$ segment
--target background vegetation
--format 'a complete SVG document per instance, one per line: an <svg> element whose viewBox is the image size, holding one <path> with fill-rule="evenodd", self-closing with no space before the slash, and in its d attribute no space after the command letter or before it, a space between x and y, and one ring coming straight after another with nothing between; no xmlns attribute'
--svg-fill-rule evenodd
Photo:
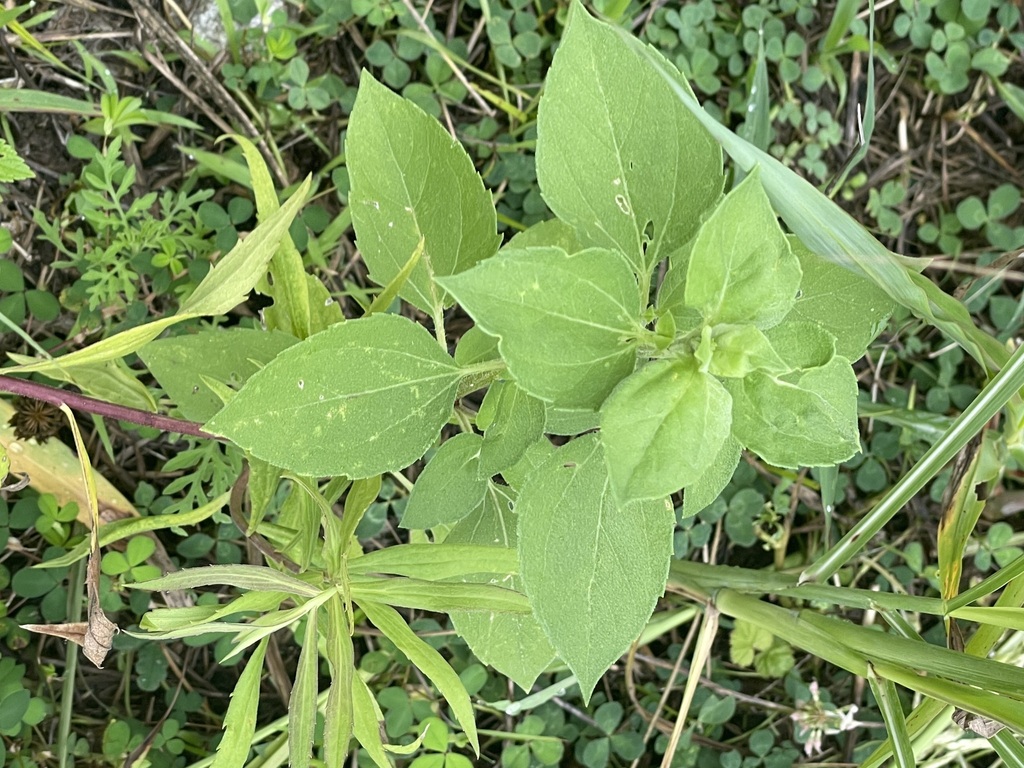
<svg viewBox="0 0 1024 768"><path fill-rule="evenodd" d="M56 355L177 309L219 257L256 225L249 178L236 146L215 140L230 128L255 134L282 188L312 173L319 193L290 231L304 259L349 316L359 316L374 294L351 238L343 139L361 67L436 117L468 148L496 201L505 237L549 216L537 186L533 156L539 88L560 36L568 4L543 0L471 0L425 4L408 0L321 0L275 4L242 0L155 9L135 0L127 4L41 3L1 11L0 161L14 168L13 147L35 176L0 186L0 311L9 322L3 352L34 355L33 343ZM874 128L866 155L844 180L837 175L857 145L868 89L867 18L857 3L701 0L683 5L612 0L592 7L657 47L682 69L711 114L737 130L744 122L759 46L767 62L771 152L840 202L898 253L938 257L925 273L945 290L962 297L977 323L1003 341L1016 340L1024 320L1015 261L1024 242L1021 196L1024 146L1024 35L1019 5L1011 0L880 2L875 21ZM190 765L211 755L240 668L224 635L161 644L120 634L103 670L72 663L63 641L28 634L20 624L72 622L82 609L82 568L34 570L26 566L62 555L84 535L77 507L58 502L60 479L77 482L77 472L45 459L32 488L4 494L0 517L0 735L5 765ZM857 367L863 398L863 453L843 466L824 501L817 473L783 473L747 457L720 498L695 518L678 518L676 558L798 572L835 531L843 532L902 476L985 384L984 372L940 334L910 317L896 318ZM553 668L529 696L477 661L441 616L413 616L413 628L449 658L477 703L485 765L656 765L667 746L697 625L695 612L657 633L606 676L587 708ZM744 624L724 623L674 764L748 767L861 762L885 736L881 713L865 682ZM189 510L230 489L242 469L242 454L220 444L96 418L86 438L99 471L145 516ZM436 694L395 647L368 628L356 637L358 667L379 697L390 740L407 744L432 727L403 765L468 765L470 753ZM900 594L936 595L937 527L947 470L839 575L844 585ZM1010 453L969 547L968 576L978 580L1022 554L1020 460ZM124 586L158 574L160 552L142 536L103 557L102 605L121 626L136 625L151 596ZM179 566L260 561L261 555L230 518L218 513L193 529L160 533L163 555ZM272 766L298 653L298 644L275 636L268 645L259 763ZM407 493L401 483L388 479L357 533L370 549L396 542ZM144 409L164 396L153 382L121 366L96 371L87 394ZM993 764L986 743L950 726L921 762ZM52 413L20 406L10 428L71 442ZM254 300L222 322L257 328L261 308ZM945 644L942 621L910 616L925 639ZM998 647L999 658L1020 663L1020 638L1013 635ZM871 610L847 614L871 626Z"/></svg>

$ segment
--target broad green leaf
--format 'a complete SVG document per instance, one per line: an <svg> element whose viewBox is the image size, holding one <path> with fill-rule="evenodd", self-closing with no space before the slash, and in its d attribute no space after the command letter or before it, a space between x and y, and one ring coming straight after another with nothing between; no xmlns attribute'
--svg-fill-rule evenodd
<svg viewBox="0 0 1024 768"><path fill-rule="evenodd" d="M224 718L224 735L219 745L212 764L212 768L242 768L251 750L255 729L258 705L260 698L260 683L265 653L269 638L264 638L255 649L232 692L229 706Z"/></svg>
<svg viewBox="0 0 1024 768"><path fill-rule="evenodd" d="M199 567L173 572L159 578L126 585L132 588L150 591L164 591L214 585L230 585L244 589L264 591L281 591L298 596L314 598L321 594L321 590L304 581L266 566L231 564Z"/></svg>
<svg viewBox="0 0 1024 768"><path fill-rule="evenodd" d="M405 622L399 613L388 605L366 601L359 603L368 619L422 672L432 681L446 701L468 737L475 751L479 756L479 743L472 704L469 696L459 677L439 653L414 633Z"/></svg>
<svg viewBox="0 0 1024 768"><path fill-rule="evenodd" d="M558 653L576 675L586 703L601 676L641 633L664 589L672 552L674 512L666 500L619 504L612 492L601 444L596 435L586 435L559 448L528 477L517 502L520 561L523 583L537 619Z"/></svg>
<svg viewBox="0 0 1024 768"><path fill-rule="evenodd" d="M733 399L733 434L739 442L772 464L783 467L822 466L836 464L850 458L859 450L859 435L857 425L857 381L849 362L838 356L823 366L775 377L757 372L742 380L726 382Z"/></svg>
<svg viewBox="0 0 1024 768"><path fill-rule="evenodd" d="M456 610L529 613L530 605L524 596L517 592L488 583L482 584L430 581L405 577L380 577L350 574L352 599L364 601L368 600L402 607L441 612Z"/></svg>
<svg viewBox="0 0 1024 768"><path fill-rule="evenodd" d="M502 479L513 489L518 490L522 488L530 474L538 467L552 454L555 449L552 443L548 440L539 440L528 447L519 461L502 473ZM593 412L594 422L590 429L595 429L599 426L596 419L600 416L597 412Z"/></svg>
<svg viewBox="0 0 1024 768"><path fill-rule="evenodd" d="M721 383L713 377L701 372L692 358L680 360L662 360L648 364L622 382L613 392L601 409L601 437L611 485L618 499L625 501L640 499L661 499L699 479L706 470L728 437L731 423L731 398Z"/></svg>
<svg viewBox="0 0 1024 768"><path fill-rule="evenodd" d="M994 337L978 328L961 302L946 294L928 278L918 273L928 261L903 258L887 250L851 216L804 179L769 154L758 149L735 134L702 109L690 89L680 84L675 73L665 66L663 60L623 30L617 28L616 33L623 42L647 60L671 89L673 94L715 138L741 167L747 170L760 165L763 184L776 209L791 230L815 253L870 280L897 302L933 324L959 343L973 356L990 370L998 370L1008 362L1009 354Z"/></svg>
<svg viewBox="0 0 1024 768"><path fill-rule="evenodd" d="M570 19L546 80L538 114L537 173L544 199L559 218L576 229L583 243L622 251L645 283L651 267L693 237L702 215L717 201L723 187L721 149L672 93L660 74L620 39L610 28L591 18L579 3L570 8ZM649 53L674 73L674 67L650 48ZM689 90L688 84L675 72L677 86Z"/></svg>
<svg viewBox="0 0 1024 768"><path fill-rule="evenodd" d="M348 128L346 143L346 160L351 182L349 201L358 246L375 282L387 286L400 272L423 238L425 253L400 292L401 297L428 314L452 303L434 283L433 277L455 274L494 254L500 242L493 203L468 155L438 122L409 101L399 97L364 71Z"/></svg>
<svg viewBox="0 0 1024 768"><path fill-rule="evenodd" d="M483 439L475 433L462 433L444 442L431 459L417 479L401 521L401 527L412 529L426 529L454 523L474 510L482 500L487 486L486 478L480 478L480 453Z"/></svg>
<svg viewBox="0 0 1024 768"><path fill-rule="evenodd" d="M151 341L138 351L139 356L186 419L201 422L210 419L224 405L202 377L216 380L236 388L285 349L296 343L295 337L279 332L265 332L243 328L219 329Z"/></svg>
<svg viewBox="0 0 1024 768"><path fill-rule="evenodd" d="M518 461L528 446L542 437L545 424L545 406L543 402L530 395L511 381L498 381L491 385L485 397L480 413L484 414L484 406L493 404L493 415L484 429L484 436L480 451L479 474L485 478L498 474Z"/></svg>
<svg viewBox="0 0 1024 768"><path fill-rule="evenodd" d="M478 326L473 326L461 337L456 347L454 358L459 365L467 367L479 363L495 359L499 356L498 349L498 340L493 336L487 334Z"/></svg>
<svg viewBox="0 0 1024 768"><path fill-rule="evenodd" d="M693 482L685 487L683 502L683 517L692 517L715 501L731 480L741 457L741 446L731 434L724 442L708 468Z"/></svg>
<svg viewBox="0 0 1024 768"><path fill-rule="evenodd" d="M452 611L450 615L453 625L478 658L515 682L525 691L530 691L537 678L555 658L556 653L532 613L515 614L511 613ZM488 493L483 503L473 514L459 522L450 532L444 545L465 546L463 542L481 545L498 545L515 550L517 543L517 523L511 488L490 483ZM521 580L515 576L501 582L505 586L521 592Z"/></svg>
<svg viewBox="0 0 1024 768"><path fill-rule="evenodd" d="M314 477L345 475L357 479L403 468L423 456L449 418L461 371L424 328L401 316L379 314L338 324L284 351L262 370L251 377L236 397L205 426L208 430L224 436L257 457L301 475Z"/></svg>
<svg viewBox="0 0 1024 768"><path fill-rule="evenodd" d="M727 378L741 378L755 370L777 373L788 372L795 367L786 363L774 348L768 337L754 325L719 325L703 327L701 341L695 355L702 369L715 376Z"/></svg>
<svg viewBox="0 0 1024 768"><path fill-rule="evenodd" d="M531 394L560 406L596 409L615 385L633 370L635 359L635 336L642 331L638 318L640 302L636 280L621 253L594 247L570 256L560 248L549 247L506 251L469 271L440 281L485 331L499 338L500 351L518 385Z"/></svg>
<svg viewBox="0 0 1024 768"><path fill-rule="evenodd" d="M700 312L706 324L753 324L762 330L778 324L793 307L801 280L800 265L780 227L755 170L723 200L701 227L690 253L685 288L685 305Z"/></svg>
<svg viewBox="0 0 1024 768"><path fill-rule="evenodd" d="M852 362L861 358L870 343L884 328L895 306L891 298L875 284L851 271L813 253L792 236L789 241L801 264L803 275L797 300L783 324L800 321L812 322L836 338L836 353Z"/></svg>
<svg viewBox="0 0 1024 768"><path fill-rule="evenodd" d="M237 245L215 265L182 306L179 315L199 316L224 314L245 301L249 293L266 271L267 267L283 239L288 236L288 228L305 202L312 182L308 177L295 191L287 202L272 214L266 217L248 237ZM245 246L251 239L252 245Z"/></svg>
<svg viewBox="0 0 1024 768"><path fill-rule="evenodd" d="M290 768L308 768L312 752L317 710L319 653L317 648L318 638L317 628L319 611L315 610L308 613L303 642L296 669L295 680L289 699L289 724L288 729Z"/></svg>
<svg viewBox="0 0 1024 768"><path fill-rule="evenodd" d="M791 312L782 323L768 330L765 334L772 347L792 370L819 367L829 362L836 354L837 338L820 324L797 319L795 312Z"/></svg>
<svg viewBox="0 0 1024 768"><path fill-rule="evenodd" d="M575 253L585 248L574 228L560 219L551 219L534 224L524 231L517 233L502 250L514 250L531 247L542 247L551 246L560 248L570 254Z"/></svg>
<svg viewBox="0 0 1024 768"><path fill-rule="evenodd" d="M348 567L350 575L358 575L374 573L398 575L427 580L446 580L475 575L500 575L504 578L518 572L518 557L512 545L506 542L494 543L489 539L484 543L461 543L464 539L457 538L453 540L450 533L442 544L402 544L379 549L350 561Z"/></svg>
<svg viewBox="0 0 1024 768"><path fill-rule="evenodd" d="M548 403L546 409L544 431L549 434L564 436L574 436L598 428L600 420L600 412L588 409L558 408Z"/></svg>

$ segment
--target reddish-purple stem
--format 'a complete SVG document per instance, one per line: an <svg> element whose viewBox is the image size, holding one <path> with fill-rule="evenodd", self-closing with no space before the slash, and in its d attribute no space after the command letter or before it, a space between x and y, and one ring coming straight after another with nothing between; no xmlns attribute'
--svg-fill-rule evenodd
<svg viewBox="0 0 1024 768"><path fill-rule="evenodd" d="M204 438L219 439L218 437L202 430L200 424L110 403L43 384L0 374L0 390L59 406L65 404L74 410L133 423L163 431Z"/></svg>

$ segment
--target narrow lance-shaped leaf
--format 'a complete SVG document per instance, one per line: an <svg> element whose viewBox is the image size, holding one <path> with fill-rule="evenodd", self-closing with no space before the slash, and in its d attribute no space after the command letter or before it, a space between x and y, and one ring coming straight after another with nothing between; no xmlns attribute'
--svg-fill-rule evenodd
<svg viewBox="0 0 1024 768"><path fill-rule="evenodd" d="M424 454L449 418L461 371L424 328L398 315L378 314L338 324L288 349L251 378L231 402L207 424L206 429L226 437L259 458L301 475L363 478L406 467Z"/></svg>
<svg viewBox="0 0 1024 768"><path fill-rule="evenodd" d="M468 155L438 122L409 101L399 97L364 71L349 125L346 143L347 165L351 180L350 207L358 245L374 281L383 286L393 282L423 240L423 253L398 295L428 314L452 303L434 282L432 277L455 274L494 254L500 242L493 203Z"/></svg>
<svg viewBox="0 0 1024 768"><path fill-rule="evenodd" d="M709 466L730 434L732 401L728 393L717 379L700 371L692 357L682 360L663 360L649 364L622 382L607 400L601 411L601 437L612 487L620 501L639 499L661 499L699 479Z"/></svg>
<svg viewBox="0 0 1024 768"><path fill-rule="evenodd" d="M431 680L445 698L449 706L463 728L475 751L479 756L479 743L473 709L469 696L459 677L439 653L415 634L404 621L399 613L388 605L363 600L360 605L371 622Z"/></svg>
<svg viewBox="0 0 1024 768"><path fill-rule="evenodd" d="M572 255L555 246L506 251L469 271L440 281L488 334L500 337L499 349L518 385L530 394L561 406L596 409L615 385L633 370L635 363L635 337L642 329L637 318L640 301L636 280L621 253L594 247Z"/></svg>
<svg viewBox="0 0 1024 768"><path fill-rule="evenodd" d="M685 108L672 98L672 92L657 72L617 37L611 29L591 18L579 3L570 8L570 19L548 75L538 114L537 173L544 199L556 215L577 229L584 243L623 251L636 273L646 281L650 267L692 238L703 214L719 197L723 184L721 149ZM689 90L684 79L659 54L650 50L675 77L677 86Z"/></svg>
<svg viewBox="0 0 1024 768"><path fill-rule="evenodd" d="M264 638L257 646L246 665L232 693L230 703L224 719L224 735L219 745L212 764L213 768L242 768L249 754L252 744L259 700L259 691L265 653L269 638Z"/></svg>
<svg viewBox="0 0 1024 768"><path fill-rule="evenodd" d="M531 473L518 499L520 558L523 584L540 624L558 652L577 677L586 702L600 677L641 633L664 589L672 550L674 512L666 500L619 504L612 492L601 444L593 433L564 444Z"/></svg>
<svg viewBox="0 0 1024 768"><path fill-rule="evenodd" d="M296 671L295 681L289 700L289 756L292 768L308 768L312 751L314 732L316 721L316 704L318 692L318 664L319 660L317 628L319 609L310 612L307 616L303 643Z"/></svg>

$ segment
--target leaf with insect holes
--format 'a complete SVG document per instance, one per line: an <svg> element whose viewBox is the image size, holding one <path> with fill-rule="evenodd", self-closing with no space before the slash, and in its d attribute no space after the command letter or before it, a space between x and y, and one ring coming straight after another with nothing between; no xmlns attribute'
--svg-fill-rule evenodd
<svg viewBox="0 0 1024 768"><path fill-rule="evenodd" d="M568 407L596 409L618 382L632 371L635 364L635 336L643 329L638 318L640 299L636 280L624 257L615 251L594 247L572 255L557 247L537 247L506 251L468 271L439 281L487 333L499 337L499 349L519 387L535 397Z"/></svg>
<svg viewBox="0 0 1024 768"><path fill-rule="evenodd" d="M583 244L615 249L624 253L636 274L646 275L652 266L688 241L694 235L702 216L718 199L724 184L721 147L677 99L661 75L610 27L590 17L580 3L574 3L569 12L569 21L547 77L538 113L537 174L543 197L557 217L576 229ZM676 78L680 88L690 88L669 62L649 49Z"/></svg>
<svg viewBox="0 0 1024 768"><path fill-rule="evenodd" d="M427 313L452 303L432 278L457 273L494 254L500 244L493 203L465 150L447 133L437 120L375 80L370 74L363 70L346 137L346 160L351 182L349 205L359 248L375 283L386 286L399 274L423 238L424 254L399 292L402 298Z"/></svg>
<svg viewBox="0 0 1024 768"><path fill-rule="evenodd" d="M351 478L363 478L404 468L424 455L450 416L462 371L424 328L398 315L378 314L336 325L288 348L250 378L238 394L205 426L211 432L224 436L257 457L298 474L315 477L345 475Z"/></svg>

